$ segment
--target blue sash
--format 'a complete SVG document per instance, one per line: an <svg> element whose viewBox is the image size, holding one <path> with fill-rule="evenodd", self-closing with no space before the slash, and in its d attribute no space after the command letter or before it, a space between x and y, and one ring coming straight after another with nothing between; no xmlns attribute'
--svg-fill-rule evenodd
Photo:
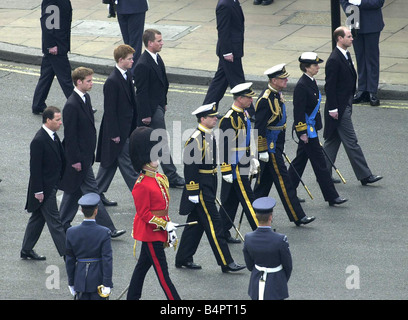
<svg viewBox="0 0 408 320"><path fill-rule="evenodd" d="M307 134L309 138L316 138L317 136L317 132L315 128L315 122L316 124L315 118L320 107L321 99L321 94L319 90L319 100L315 108L311 114L309 115L305 114L305 116L307 127Z"/></svg>
<svg viewBox="0 0 408 320"><path fill-rule="evenodd" d="M231 164L233 179L236 179L236 173L235 168L236 170L236 165L240 162L241 158L246 154L246 149L249 145L250 147L251 133L251 122L249 118L248 116L246 121L247 125L246 127L247 129L246 134L246 138L244 142L243 142L241 146L237 146L241 149L239 150L235 151L235 162Z"/></svg>
<svg viewBox="0 0 408 320"><path fill-rule="evenodd" d="M266 132L266 137L268 148L268 152L273 153L275 153L276 147L276 143L279 133L283 130L273 130L267 129ZM273 126L277 126L276 127L284 126L286 122L286 108L284 102L281 107L282 111L282 117L280 121Z"/></svg>

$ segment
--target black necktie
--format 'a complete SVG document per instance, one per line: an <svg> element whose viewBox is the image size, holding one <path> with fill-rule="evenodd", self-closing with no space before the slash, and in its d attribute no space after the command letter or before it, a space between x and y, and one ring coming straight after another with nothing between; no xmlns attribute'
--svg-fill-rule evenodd
<svg viewBox="0 0 408 320"><path fill-rule="evenodd" d="M348 52L346 52L347 56L348 59L347 59L350 66L351 67L353 68L353 66L350 52L346 51Z"/></svg>

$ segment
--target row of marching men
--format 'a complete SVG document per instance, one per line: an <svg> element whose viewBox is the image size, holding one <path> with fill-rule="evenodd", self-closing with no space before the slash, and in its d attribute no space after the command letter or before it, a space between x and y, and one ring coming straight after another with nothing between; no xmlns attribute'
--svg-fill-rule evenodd
<svg viewBox="0 0 408 320"><path fill-rule="evenodd" d="M214 130L220 117L215 103L203 105L193 112L198 121L198 127L186 142L184 150L184 169L185 185L180 203L179 214L188 216L186 223L181 225L171 221L169 215L169 183L166 176L158 172L159 156L152 152L157 141L151 141L152 128L138 127L130 136L130 155L133 167L140 173L132 192L136 211L132 234L135 240L141 242L140 255L127 290L127 299L141 299L143 283L149 268L153 266L167 299L180 299L180 295L170 279L164 248L178 246L175 262L177 268L202 269L193 259L203 234L206 234L217 263L223 272L235 272L247 268L252 271L248 293L252 299L284 299L288 297L287 282L291 274L292 260L286 236L274 232L271 228L272 212L277 201L267 196L274 182L289 219L298 226L313 222L315 217L305 215L295 190L300 181L306 162L310 159L325 199L331 207L348 201L338 195L325 158L325 152L320 143L316 133L322 126L319 109L321 96L313 76L318 72L318 64L323 61L314 53L304 53L299 59L305 73L298 83L294 98L294 130L300 140L296 159L291 163L288 171L284 161L284 146L286 126L286 105L281 91L286 87L288 75L284 64L277 65L264 72L269 78L267 88L259 95L255 107L255 127L258 131L258 160L250 155L251 120L247 108L251 107L255 94L251 87L252 83L241 83L231 90L234 100L232 107L220 120L219 127L223 132L232 131L236 136L224 135L219 147L225 151L221 167L222 180L221 201L217 198L217 143ZM235 262L228 247L228 242L236 242L228 233L233 226L244 243L245 266ZM240 203L253 232L247 233L244 238L234 224L236 212ZM99 292L110 291L111 279L103 277ZM313 83L300 94L299 89L308 79ZM185 227L179 240L175 231L181 226ZM257 175L257 181L252 192L251 178ZM297 110L297 101L302 101L302 111ZM93 261L84 261L85 265L92 265ZM67 271L70 264L67 255ZM70 289L77 294L75 286Z"/></svg>

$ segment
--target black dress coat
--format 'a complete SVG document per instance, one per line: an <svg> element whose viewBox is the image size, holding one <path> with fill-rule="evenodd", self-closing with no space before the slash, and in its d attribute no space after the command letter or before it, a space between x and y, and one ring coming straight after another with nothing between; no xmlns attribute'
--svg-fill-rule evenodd
<svg viewBox="0 0 408 320"><path fill-rule="evenodd" d="M128 72L127 81L116 66L105 82L103 89L104 97L104 112L101 123L99 133L96 157L96 161L101 163L101 167L108 167L116 160L122 149L127 139L136 127L136 120L137 114L135 93L130 73ZM117 144L110 139L120 136L120 143Z"/></svg>

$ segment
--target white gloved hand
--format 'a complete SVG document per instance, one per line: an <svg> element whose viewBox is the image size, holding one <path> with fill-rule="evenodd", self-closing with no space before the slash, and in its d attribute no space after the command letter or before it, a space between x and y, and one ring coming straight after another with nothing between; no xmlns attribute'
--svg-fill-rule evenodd
<svg viewBox="0 0 408 320"><path fill-rule="evenodd" d="M108 295L109 295L111 291L111 288L109 287L102 287L101 292L103 293L101 294Z"/></svg>
<svg viewBox="0 0 408 320"><path fill-rule="evenodd" d="M74 286L68 286L71 294L74 296L76 295L76 291L74 290Z"/></svg>
<svg viewBox="0 0 408 320"><path fill-rule="evenodd" d="M269 160L269 156L268 152L262 152L260 153L259 154L259 160L263 161L264 162L268 162Z"/></svg>
<svg viewBox="0 0 408 320"><path fill-rule="evenodd" d="M231 174L226 174L228 175L223 175L222 177L224 181L226 181L228 183L233 183L233 175Z"/></svg>
<svg viewBox="0 0 408 320"><path fill-rule="evenodd" d="M169 232L176 230L176 227L179 225L176 223L174 223L170 221L168 221L165 228L166 231Z"/></svg>
<svg viewBox="0 0 408 320"><path fill-rule="evenodd" d="M178 241L177 235L175 230L168 232L168 243L170 247L176 246L176 245Z"/></svg>
<svg viewBox="0 0 408 320"><path fill-rule="evenodd" d="M258 169L260 165L259 161L257 160L259 159L253 158L250 161L250 166L249 173L250 175L254 175L258 173Z"/></svg>
<svg viewBox="0 0 408 320"><path fill-rule="evenodd" d="M193 196L189 196L188 199L188 200L194 203L198 203L199 201L199 196L197 195Z"/></svg>
<svg viewBox="0 0 408 320"><path fill-rule="evenodd" d="M351 4L359 6L360 4L361 6L361 0L349 0L348 2Z"/></svg>

